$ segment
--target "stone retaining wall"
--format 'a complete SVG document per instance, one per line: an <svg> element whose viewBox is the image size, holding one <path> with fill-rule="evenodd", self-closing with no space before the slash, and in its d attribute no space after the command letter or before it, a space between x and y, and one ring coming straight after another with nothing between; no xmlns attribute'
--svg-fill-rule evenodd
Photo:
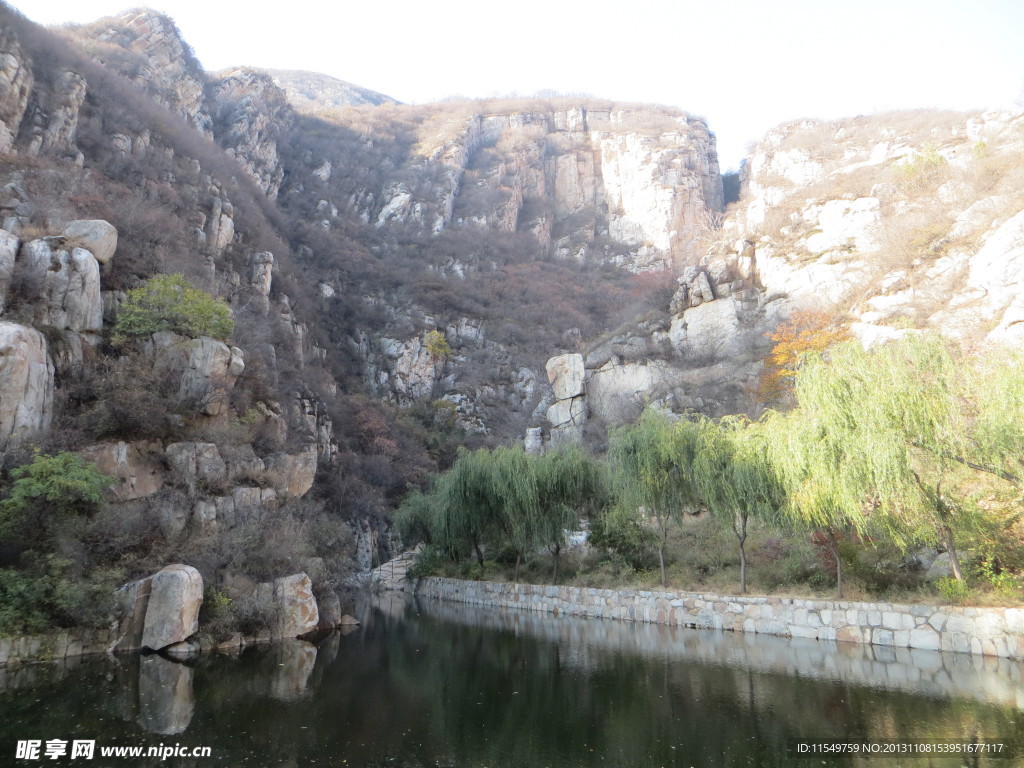
<svg viewBox="0 0 1024 768"><path fill-rule="evenodd" d="M617 590L500 583L427 578L416 583L416 595L506 609L515 608L549 613L757 633L781 636L986 655L1024 661L1024 609L912 605L772 597L734 596L627 589Z"/></svg>
<svg viewBox="0 0 1024 768"><path fill-rule="evenodd" d="M13 637L0 637L0 668L17 666L24 663L53 660L57 661L75 657L102 654L110 651L120 637L115 630L99 629L72 629L40 635Z"/></svg>

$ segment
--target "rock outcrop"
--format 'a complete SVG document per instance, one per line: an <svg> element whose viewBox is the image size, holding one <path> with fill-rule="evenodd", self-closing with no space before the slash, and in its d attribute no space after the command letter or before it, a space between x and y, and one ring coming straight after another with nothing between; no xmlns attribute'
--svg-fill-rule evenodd
<svg viewBox="0 0 1024 768"><path fill-rule="evenodd" d="M222 74L213 85L214 115L215 132L219 143L238 161L264 194L271 199L276 198L284 173L278 150L278 140L289 130L292 111L285 94L273 81L269 75L246 68L238 68Z"/></svg>
<svg viewBox="0 0 1024 768"><path fill-rule="evenodd" d="M203 578L194 567L174 563L150 577L149 593L141 639L141 647L159 650L187 639L197 631L199 610L203 600ZM137 600L145 591L140 587L136 593Z"/></svg>
<svg viewBox="0 0 1024 768"><path fill-rule="evenodd" d="M102 329L103 306L100 288L99 264L93 254L82 248L69 246L63 237L37 239L23 244L18 256L19 268L24 270L26 282L36 294L28 298L34 307L33 322L37 325L94 335Z"/></svg>
<svg viewBox="0 0 1024 768"><path fill-rule="evenodd" d="M191 50L170 17L145 9L137 9L70 30L81 39L90 40L100 44L87 46L93 57L127 77L138 87L148 93L159 103L185 118L200 132L208 135L212 133L212 119L205 105L203 73ZM124 56L122 50L134 55Z"/></svg>
<svg viewBox="0 0 1024 768"><path fill-rule="evenodd" d="M106 220L74 220L64 226L62 233L70 246L84 249L90 252L99 264L107 265L113 257L116 251L118 236L116 228Z"/></svg>
<svg viewBox="0 0 1024 768"><path fill-rule="evenodd" d="M8 153L12 148L20 125L28 105L34 82L31 66L31 60L12 30L4 28L0 30L0 153Z"/></svg>
<svg viewBox="0 0 1024 768"><path fill-rule="evenodd" d="M313 632L318 628L319 616L317 603L312 590L312 581L304 572L279 578L271 582L258 585L255 592L256 600L274 620L271 629L271 636L275 638L296 638Z"/></svg>
<svg viewBox="0 0 1024 768"><path fill-rule="evenodd" d="M153 495L163 487L165 482L165 471L163 463L163 452L159 443L155 441L124 442L119 441L89 447L81 451L83 457L94 465L102 473L115 478L115 482L106 492L108 498L114 501L132 501Z"/></svg>
<svg viewBox="0 0 1024 768"><path fill-rule="evenodd" d="M194 403L198 411L210 416L226 415L228 408L227 398L237 379L245 369L244 356L240 349L208 337L188 339L172 332L165 331L153 334L152 342L154 370L160 373L172 373L180 377L178 396L181 401Z"/></svg>
<svg viewBox="0 0 1024 768"><path fill-rule="evenodd" d="M45 337L38 330L0 320L0 446L22 443L44 433L50 426L53 415L54 383L54 367L48 355Z"/></svg>

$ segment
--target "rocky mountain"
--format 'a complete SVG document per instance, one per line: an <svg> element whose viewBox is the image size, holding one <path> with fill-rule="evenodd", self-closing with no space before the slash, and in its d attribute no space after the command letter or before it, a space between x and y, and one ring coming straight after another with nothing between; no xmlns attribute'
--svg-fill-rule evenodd
<svg viewBox="0 0 1024 768"><path fill-rule="evenodd" d="M778 127L761 140L743 166L743 197L729 211L699 261L684 270L670 305L634 326L594 341L582 354L553 359L548 366L558 399L547 415L548 429L579 434L589 419L613 424L633 417L649 402L678 411L692 409L715 414L758 411L757 383L770 342L765 337L798 311L823 311L868 345L928 328L972 345L1021 342L1024 250L1024 112L946 113L918 111L836 121L804 120Z"/></svg>
<svg viewBox="0 0 1024 768"><path fill-rule="evenodd" d="M633 418L645 404L717 414L757 410L752 396L774 328L800 308L823 308L868 341L928 326L975 340L1018 340L1021 327L1024 115L914 113L780 126L759 143L744 167L742 198L726 210L713 133L703 119L671 109L586 99L514 99L407 106L325 76L240 68L204 73L170 18L142 9L82 26L45 31L0 6L0 440L6 469L26 460L30 445L76 451L116 478L109 501L140 530L133 570L151 573L174 557L197 567L209 585L278 578L302 567L318 586L382 556L386 513L407 489L451 461L456 447L527 439L531 448L579 435L599 445L606 426ZM137 290L159 274L177 274L230 307L235 331L226 339L168 331L125 340L118 315Z"/></svg>

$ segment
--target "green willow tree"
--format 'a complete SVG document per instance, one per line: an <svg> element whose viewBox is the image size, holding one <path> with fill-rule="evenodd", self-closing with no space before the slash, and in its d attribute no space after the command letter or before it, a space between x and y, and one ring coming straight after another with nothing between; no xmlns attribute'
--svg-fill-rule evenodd
<svg viewBox="0 0 1024 768"><path fill-rule="evenodd" d="M932 336L910 335L901 340L866 350L853 341L832 348L827 359L819 356L808 359L796 379L797 410L770 418L777 460L789 494L789 509L795 518L819 524L832 535L845 526L862 533L870 527L903 546L915 541L935 541L948 553L954 578L965 579L959 556L960 539L978 528L986 513L971 499L980 483L999 481L1020 489L1020 458L1024 443L1024 370L1018 357L1002 350L978 361L961 357L951 343Z"/></svg>
<svg viewBox="0 0 1024 768"><path fill-rule="evenodd" d="M537 547L547 546L555 558L555 580L566 531L577 527L582 513L602 505L608 493L602 466L577 447L567 447L544 456L529 456L520 448L500 447L492 450L462 451L450 471L435 478L426 493L411 491L396 514L396 521L406 540L422 539L454 561L471 550L482 570L485 562L484 552L488 546L505 547L516 556L514 579L518 581L522 560Z"/></svg>
<svg viewBox="0 0 1024 768"><path fill-rule="evenodd" d="M740 587L742 594L747 592L747 563L745 546L749 519L773 520L784 503L782 487L769 461L764 426L741 417L727 417L715 422L703 418L691 425L680 424L678 428L696 430L696 448L692 466L693 480L697 498L714 517L729 527L737 540L740 563Z"/></svg>
<svg viewBox="0 0 1024 768"><path fill-rule="evenodd" d="M536 521L538 538L547 547L553 558L553 583L558 584L560 559L566 532L577 529L582 517L593 517L605 506L609 498L609 490L604 467L574 443L540 456L529 456L529 464L536 481L539 508Z"/></svg>
<svg viewBox="0 0 1024 768"><path fill-rule="evenodd" d="M667 586L665 551L670 523L680 519L685 509L694 505L699 500L690 470L697 443L697 431L686 428L674 429L671 421L664 415L648 408L635 425L624 427L613 432L609 446L609 453L616 468L620 489L620 502L634 508L643 508L657 531L657 546L662 586Z"/></svg>

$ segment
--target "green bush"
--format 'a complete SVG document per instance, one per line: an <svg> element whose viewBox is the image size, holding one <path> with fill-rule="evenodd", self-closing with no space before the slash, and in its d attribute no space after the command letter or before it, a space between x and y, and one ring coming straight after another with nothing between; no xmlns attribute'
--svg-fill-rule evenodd
<svg viewBox="0 0 1024 768"><path fill-rule="evenodd" d="M191 337L209 336L223 341L230 336L234 327L231 310L226 303L189 284L182 275L156 275L143 285L127 292L126 301L119 307L115 336L126 337L146 336L159 331L170 331Z"/></svg>
<svg viewBox="0 0 1024 768"><path fill-rule="evenodd" d="M40 580L22 572L5 568L0 570L0 636L39 633L51 625L44 609L46 597L46 585Z"/></svg>
<svg viewBox="0 0 1024 768"><path fill-rule="evenodd" d="M961 604L971 597L971 590L964 581L958 580L952 577L945 577L940 579L936 583L936 587L940 595L951 604Z"/></svg>
<svg viewBox="0 0 1024 768"><path fill-rule="evenodd" d="M0 502L0 535L16 539L48 549L50 544L47 538L50 526L59 518L75 515L92 515L103 501L102 492L114 479L105 475L77 454L62 452L55 455L36 454L32 462L10 472L14 480L7 498Z"/></svg>

